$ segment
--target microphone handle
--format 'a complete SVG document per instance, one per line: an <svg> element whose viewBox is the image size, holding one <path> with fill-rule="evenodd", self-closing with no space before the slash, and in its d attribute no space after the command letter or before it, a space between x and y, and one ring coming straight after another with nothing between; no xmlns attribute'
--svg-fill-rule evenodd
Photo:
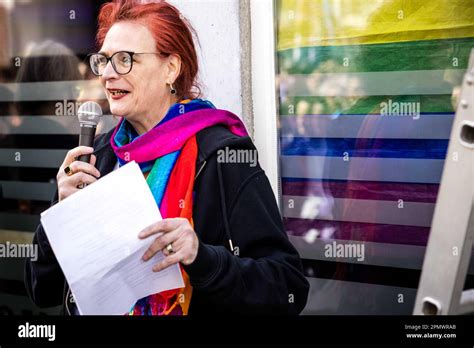
<svg viewBox="0 0 474 348"><path fill-rule="evenodd" d="M81 126L81 130L79 138L79 146L84 146L93 147L93 144L95 136L96 130L96 126L82 125ZM76 160L84 162L88 163L90 162L91 154L86 154L84 155L80 155Z"/></svg>

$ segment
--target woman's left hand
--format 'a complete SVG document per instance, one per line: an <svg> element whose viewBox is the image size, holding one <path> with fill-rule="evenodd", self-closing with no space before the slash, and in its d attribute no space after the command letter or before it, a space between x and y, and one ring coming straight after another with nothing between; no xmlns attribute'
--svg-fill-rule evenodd
<svg viewBox="0 0 474 348"><path fill-rule="evenodd" d="M143 260L147 261L153 257L157 252L162 250L166 258L159 263L153 266L153 271L158 272L176 263L180 262L184 265L189 265L195 260L198 251L199 241L195 232L186 218L169 218L161 220L150 225L144 229L139 234L139 238L144 239L158 233L162 233L152 243L143 256ZM169 253L167 246L171 244L173 252Z"/></svg>

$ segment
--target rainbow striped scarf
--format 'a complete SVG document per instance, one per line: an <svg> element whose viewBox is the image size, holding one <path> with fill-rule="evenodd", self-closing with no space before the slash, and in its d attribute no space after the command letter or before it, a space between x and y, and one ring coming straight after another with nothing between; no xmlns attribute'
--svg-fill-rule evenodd
<svg viewBox="0 0 474 348"><path fill-rule="evenodd" d="M171 106L164 118L152 129L143 135L138 135L131 125L122 117L111 138L111 145L118 159L120 166L135 160L139 165L144 175L163 218L184 217L194 226L192 218L193 204L193 191L197 153L196 133L205 128L219 124L227 126L231 132L242 137L247 135L244 125L237 116L227 111L216 109L211 102L200 99L182 101ZM162 292L138 300L128 314L132 315L187 315L191 299L192 289L188 275L181 266L185 287Z"/></svg>

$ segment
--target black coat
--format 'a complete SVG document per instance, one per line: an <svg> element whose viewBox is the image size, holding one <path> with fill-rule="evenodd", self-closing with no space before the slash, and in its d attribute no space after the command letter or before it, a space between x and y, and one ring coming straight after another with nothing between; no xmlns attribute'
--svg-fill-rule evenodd
<svg viewBox="0 0 474 348"><path fill-rule="evenodd" d="M301 262L297 252L287 238L273 193L267 177L259 165L252 166L247 163L231 163L218 161L218 149L236 149L256 150L249 137L237 137L222 126L214 126L197 133L198 155L194 188L193 221L200 242L197 257L192 264L184 267L190 278L193 290L189 311L189 315L205 315L214 313L271 314L299 314L306 304L309 286L303 274ZM63 304L64 313L70 312L68 285L42 228L39 224L32 242L38 245L38 258L36 262L26 261L25 279L27 290L34 303L40 307L51 307ZM102 177L113 170L117 159L109 143L112 131L96 136L94 147L97 158L96 166ZM234 252L229 245L229 238L233 242ZM57 192L53 203L57 201Z"/></svg>

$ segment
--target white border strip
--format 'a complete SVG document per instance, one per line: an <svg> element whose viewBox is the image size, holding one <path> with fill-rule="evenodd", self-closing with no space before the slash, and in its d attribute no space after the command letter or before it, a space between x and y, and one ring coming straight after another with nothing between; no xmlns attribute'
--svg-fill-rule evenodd
<svg viewBox="0 0 474 348"><path fill-rule="evenodd" d="M67 100L69 101L78 99L79 97L83 100L94 99L92 100L106 99L105 93L99 81L97 80L76 80L74 81L59 81L37 82L11 83L0 83L0 102L17 101L60 101ZM2 87L7 89L11 92L9 94L6 89L2 91Z"/></svg>
<svg viewBox="0 0 474 348"><path fill-rule="evenodd" d="M351 240L329 239L322 239L318 238L313 241L304 237L289 235L289 239L297 250L301 258L305 259L349 263L370 265L408 269L412 269L421 270L426 249L426 247L421 246L386 243L381 243ZM341 250L346 245L356 246L359 245L364 245L364 260L358 261L356 257L326 257L325 253L329 248L327 245L334 247L334 242L337 245L342 245ZM471 259L469 266L469 274L474 274L474 259Z"/></svg>
<svg viewBox="0 0 474 348"><path fill-rule="evenodd" d="M302 74L286 75L281 77L281 82L289 97L298 96L355 97L353 96L402 95L440 95L451 94L454 86L462 84L462 79L465 71L459 69L449 69L445 70L424 70L412 71L378 72L336 73L324 73ZM451 77L448 82L446 76Z"/></svg>
<svg viewBox="0 0 474 348"><path fill-rule="evenodd" d="M282 165L281 172L282 177L287 178L304 178L338 180L354 180L388 182L422 183L439 184L441 177L444 161L440 159L389 158L363 157L356 157L348 158L348 161L344 161L343 157L305 156L281 156Z"/></svg>
<svg viewBox="0 0 474 348"><path fill-rule="evenodd" d="M34 200L45 201L50 202L57 188L57 183L35 182L7 181L0 180L0 186L3 191L3 199L17 199Z"/></svg>
<svg viewBox="0 0 474 348"><path fill-rule="evenodd" d="M58 168L63 161L67 153L68 149L41 149L5 148L0 148L0 166L15 167L53 168Z"/></svg>
<svg viewBox="0 0 474 348"><path fill-rule="evenodd" d="M281 136L289 138L294 137L337 138L403 139L449 139L451 129L454 118L454 115L448 114L424 114L417 116L386 116L375 114L367 115L281 115L280 119L281 129Z"/></svg>
<svg viewBox="0 0 474 348"><path fill-rule="evenodd" d="M310 285L310 290L307 303L302 315L411 315L416 295L416 289L389 286L385 285L361 283L328 279L316 278L307 278ZM396 301L403 294L403 302L399 303Z"/></svg>
<svg viewBox="0 0 474 348"><path fill-rule="evenodd" d="M336 198L319 196L298 196L284 195L282 198L282 209L284 217L306 219L318 219L332 221L356 222L410 226L430 227L434 210L434 204L421 202L404 202L402 208L399 207L398 201L370 200L362 199Z"/></svg>
<svg viewBox="0 0 474 348"><path fill-rule="evenodd" d="M55 134L70 135L78 135L80 131L80 126L77 115L69 116L40 115L42 116L6 116L0 117L0 134L8 135L13 134L31 135L34 134L51 135ZM97 129L96 134L104 133L107 132L118 123L119 118L111 115L103 115ZM19 120L20 126L14 126Z"/></svg>
<svg viewBox="0 0 474 348"><path fill-rule="evenodd" d="M422 246L407 245L361 241L350 240L328 239L323 240L319 238L313 241L309 241L304 237L290 235L288 237L297 250L301 258L306 259L349 263L370 265L399 268L421 270L424 253L426 248ZM333 248L334 244L343 246L348 245L364 245L364 259L359 262L356 257L326 257L325 254L328 248L327 245Z"/></svg>
<svg viewBox="0 0 474 348"><path fill-rule="evenodd" d="M254 123L254 132L255 144L259 152L259 160L262 167L265 170L279 205L278 164L278 148L276 82L275 75L275 55L276 49L275 44L274 9L272 0L260 0L258 1L250 1L251 21L251 40L252 44L251 53L252 77L252 88Z"/></svg>

